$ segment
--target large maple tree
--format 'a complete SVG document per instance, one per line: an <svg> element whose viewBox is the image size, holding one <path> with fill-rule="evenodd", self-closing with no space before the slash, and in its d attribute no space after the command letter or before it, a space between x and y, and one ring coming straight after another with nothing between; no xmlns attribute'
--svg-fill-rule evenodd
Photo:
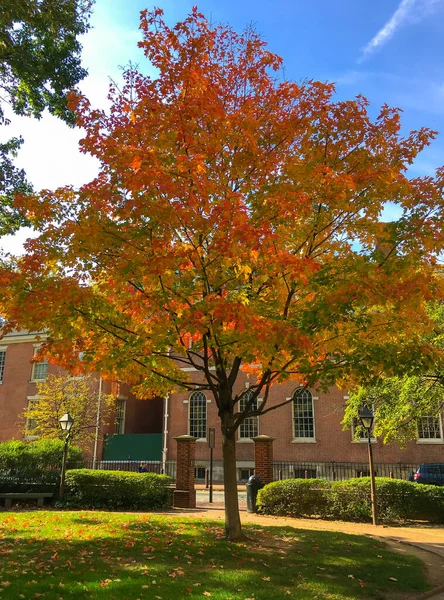
<svg viewBox="0 0 444 600"><path fill-rule="evenodd" d="M407 167L435 134L427 128L401 136L399 110L384 106L374 121L368 115L366 98L335 102L333 84L310 81L299 85L282 77L282 59L268 51L264 42L251 28L240 36L226 26L212 26L195 8L186 19L170 29L159 10L141 13L142 46L155 74L151 77L129 69L123 88L111 87L111 112L92 110L86 98L72 97L72 106L86 132L81 149L101 160L99 177L79 190L65 188L21 200L21 206L42 235L28 243L26 254L0 271L0 309L8 320L8 327L47 328L50 338L46 349L63 365L73 365L80 350L85 366L136 384L138 395L163 394L177 388L210 390L218 407L223 445L227 537L241 538L236 485L235 431L246 417L261 415L282 405L269 402L270 387L291 378L306 386L344 384L349 380L370 380L375 373L392 373L407 361L418 360L418 338L429 326L422 300L440 296L440 279L436 276L435 257L443 243L443 170L434 177L408 179ZM251 371L253 380L244 412L239 411L239 400L246 391L236 384L241 370ZM378 220L387 201L395 205L401 217L387 224ZM263 399L256 411L252 409L259 393Z"/></svg>

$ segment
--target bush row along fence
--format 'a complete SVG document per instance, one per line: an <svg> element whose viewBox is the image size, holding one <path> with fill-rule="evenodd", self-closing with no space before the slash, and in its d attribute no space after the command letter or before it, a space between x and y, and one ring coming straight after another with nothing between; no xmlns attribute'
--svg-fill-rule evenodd
<svg viewBox="0 0 444 600"><path fill-rule="evenodd" d="M151 510L165 507L169 505L171 496L169 487L171 481L168 476L154 473L139 473L111 470L73 469L66 472L66 495L62 503L67 507L80 508L91 508L137 510Z"/></svg>
<svg viewBox="0 0 444 600"><path fill-rule="evenodd" d="M352 478L369 476L369 464L364 462L331 462L273 462L273 468L274 480L293 479L325 479L331 481L347 480ZM126 461L99 461L95 463L91 461L71 462L67 465L69 469L85 468L89 469L114 470L132 472L138 472L141 462L128 460ZM395 463L376 463L375 468L375 476L394 479L409 480L411 474L417 470L417 464ZM168 475L172 480L176 480L176 461L166 461L165 466L159 461L146 461L145 466L147 472Z"/></svg>
<svg viewBox="0 0 444 600"><path fill-rule="evenodd" d="M52 465L48 464L43 469L41 465L36 464L35 459L27 464L21 456L14 459L15 465L0 465L0 487L0 491L57 491L59 483L60 471L60 461ZM341 481L356 477L365 477L369 475L369 468L367 462L357 463L334 462L273 462L274 481L289 479L313 479L333 481ZM128 460L124 461L88 461L70 460L67 466L69 470L76 469L103 470L129 472L139 472L141 462ZM403 480L408 480L413 472L417 470L417 465L401 463L376 463L375 468L375 476ZM172 481L176 481L176 461L168 461L164 464L160 461L146 461L145 466L147 472L162 475L168 475ZM49 459L55 459L53 454Z"/></svg>
<svg viewBox="0 0 444 600"><path fill-rule="evenodd" d="M273 462L274 481L293 478L302 479L314 478L319 479L326 479L330 481L343 480L358 477L365 477L369 475L369 467L367 462ZM379 477L408 480L412 472L417 470L418 465L403 463L376 463L375 468L375 475ZM97 463L97 469L129 471L137 472L141 461L101 461ZM148 472L169 475L174 481L176 477L176 461L166 461L164 470L162 462L146 462ZM70 468L95 468L91 461L81 463L70 463Z"/></svg>
<svg viewBox="0 0 444 600"><path fill-rule="evenodd" d="M331 481L319 479L290 479L272 482L259 491L257 501L259 512L277 516L302 517L317 517L350 521L371 521L372 513L370 495L370 477L365 477L339 481ZM386 478L376 478L377 502L380 522L384 523L401 522L413 520L424 520L436 523L444 523L444 488L430 485L418 485L411 482Z"/></svg>

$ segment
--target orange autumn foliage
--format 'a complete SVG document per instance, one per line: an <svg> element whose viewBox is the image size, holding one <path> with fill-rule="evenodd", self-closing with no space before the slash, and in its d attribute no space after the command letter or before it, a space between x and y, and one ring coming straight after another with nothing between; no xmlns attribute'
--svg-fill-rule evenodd
<svg viewBox="0 0 444 600"><path fill-rule="evenodd" d="M251 28L240 36L226 26L213 26L195 8L184 22L168 28L159 9L141 14L141 47L155 74L151 77L129 68L123 88L110 87L111 111L93 110L85 96L71 96L71 106L86 133L80 148L100 160L100 175L80 189L64 188L17 201L42 235L28 242L26 254L0 270L0 310L11 327L49 330L47 350L65 365L81 350L88 368L137 384L140 396L167 392L177 386L211 389L221 416L228 488L232 482L234 431L251 412L238 413L237 405L241 392L235 386L240 368L254 374L256 383L249 388L264 398L256 415L277 408L268 404L269 387L290 377L306 385L346 384L350 379L368 380L380 373L391 373L420 358L418 337L430 326L423 301L442 297L442 284L436 269L436 257L443 248L443 168L433 177L408 178L407 168L436 133L425 128L401 137L400 111L384 105L374 122L368 115L368 101L361 96L349 101L335 101L333 84L309 81L300 85L280 77L281 61ZM401 217L387 224L379 220L387 201L396 208ZM203 377L194 383L185 377L181 367L194 367Z"/></svg>

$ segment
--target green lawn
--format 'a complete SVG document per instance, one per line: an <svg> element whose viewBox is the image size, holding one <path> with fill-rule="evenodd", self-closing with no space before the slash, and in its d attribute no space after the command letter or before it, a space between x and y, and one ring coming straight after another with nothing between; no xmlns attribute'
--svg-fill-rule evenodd
<svg viewBox="0 0 444 600"><path fill-rule="evenodd" d="M297 530L287 527L244 527L252 541L248 544L235 544L224 542L222 523L147 514L113 513L94 511L64 512L40 511L0 513L0 599L26 599L65 600L70 598L132 600L140 599L159 600L187 599L242 600L316 599L343 600L390 597L401 591L422 591L427 589L422 564L416 558L390 553L383 545L368 538L321 531Z"/></svg>

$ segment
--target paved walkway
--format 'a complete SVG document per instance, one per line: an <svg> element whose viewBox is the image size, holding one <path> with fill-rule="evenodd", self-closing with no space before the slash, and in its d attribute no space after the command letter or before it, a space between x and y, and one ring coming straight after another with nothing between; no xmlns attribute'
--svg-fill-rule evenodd
<svg viewBox="0 0 444 600"><path fill-rule="evenodd" d="M326 521L318 519L298 519L260 515L247 513L242 490L239 490L241 523L254 523L269 526L286 526L300 529L331 530L349 534L374 536L392 543L399 543L410 546L412 554L418 553L414 550L429 552L433 555L419 555L429 568L433 576L431 580L435 585L444 584L444 527L440 526L414 525L407 527L403 526L397 527L381 525L376 527L370 524L362 523L351 523L339 521ZM195 518L224 519L224 506L220 489L214 492L212 505L208 501L208 490L197 489L197 509L172 509L175 514ZM444 600L444 590L438 595L433 595L433 600Z"/></svg>

